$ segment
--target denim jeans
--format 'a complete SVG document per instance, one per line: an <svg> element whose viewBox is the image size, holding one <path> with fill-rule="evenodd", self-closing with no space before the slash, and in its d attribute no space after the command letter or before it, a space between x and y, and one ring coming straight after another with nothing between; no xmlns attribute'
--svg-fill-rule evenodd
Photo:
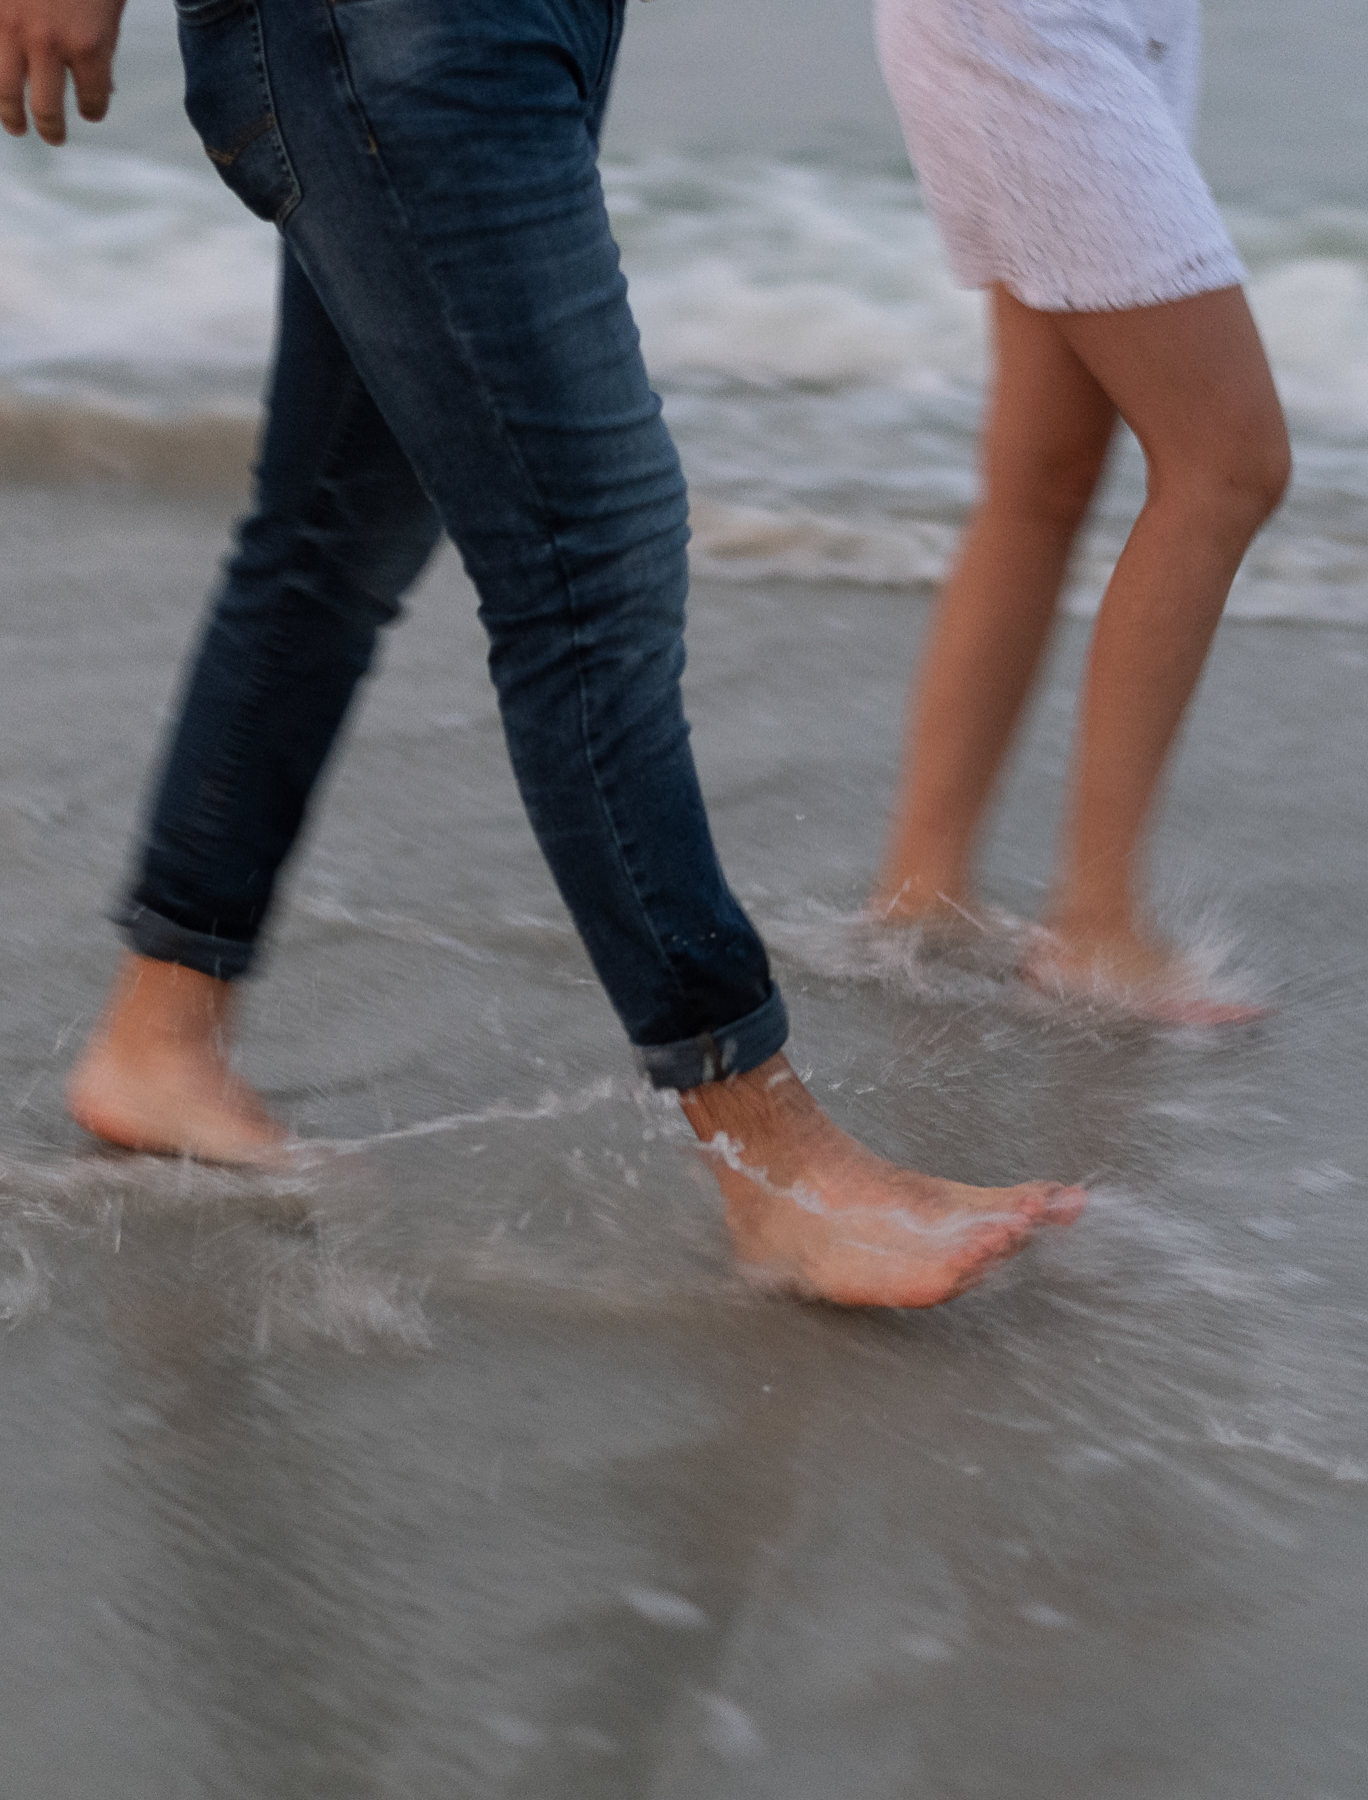
<svg viewBox="0 0 1368 1800"><path fill-rule="evenodd" d="M681 703L687 524L681 468L647 379L597 176L597 142L626 0L177 0L188 112L222 178L254 212L277 223L285 242L279 343L256 491L195 659L154 802L137 880L119 917L135 950L227 979L245 972L318 775L385 625L445 529L474 581L513 769L536 836L643 1069L658 1086L685 1087L757 1066L781 1047L788 1023L759 938L723 879L708 828Z"/></svg>

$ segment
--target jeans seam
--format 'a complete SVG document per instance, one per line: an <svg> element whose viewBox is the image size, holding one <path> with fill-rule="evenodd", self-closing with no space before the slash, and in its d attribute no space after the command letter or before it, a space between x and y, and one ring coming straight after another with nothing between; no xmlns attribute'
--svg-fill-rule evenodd
<svg viewBox="0 0 1368 1800"><path fill-rule="evenodd" d="M269 683L269 673L278 663L277 653L284 633L284 621L278 617L257 646L240 701L225 726L211 762L208 758L196 789L195 807L204 816L204 827L196 835L209 845L221 845L225 815L221 807L205 801L206 790L231 786L242 766L242 748L249 735L249 722ZM306 506L300 509L300 530L311 522L318 506L320 490L346 436L350 403L361 383L354 369L349 374ZM206 858L203 848L191 853L203 872ZM288 591L288 583L283 583L282 592Z"/></svg>
<svg viewBox="0 0 1368 1800"><path fill-rule="evenodd" d="M200 138L207 155L226 182L226 172L252 143L268 134L285 195L269 216L272 223L280 230L301 201L302 189L279 122L265 49L265 29L258 0L226 0L195 12L178 0L176 11L179 28L194 34L241 12L249 35L252 66L265 112L240 131L228 145L215 146ZM267 217L243 197L258 216Z"/></svg>
<svg viewBox="0 0 1368 1800"><path fill-rule="evenodd" d="M327 10L330 40L333 46L339 77L346 102L353 110L360 124L363 146L367 154L380 158L379 145L353 79L344 41L338 29L336 15L336 0L324 0Z"/></svg>
<svg viewBox="0 0 1368 1800"><path fill-rule="evenodd" d="M574 584L564 567L554 530L550 537L565 596L570 623L579 705L579 723L584 756L594 784L594 792L606 824L624 878L631 893L640 919L674 986L676 999L682 1002L686 999L684 984L657 931L643 897L620 833L615 815L604 790L588 720L588 685L585 679L583 649L575 605Z"/></svg>
<svg viewBox="0 0 1368 1800"><path fill-rule="evenodd" d="M437 301L437 313L456 344L478 398L495 421L503 444L521 479L528 499L534 502L549 531L549 512L503 416L481 375L478 359L471 352L466 334L455 327L446 312L441 285L420 248L416 253L427 283ZM338 29L333 0L325 0L330 36L345 101L354 109L365 133L367 153L373 156L382 177L386 193L403 223L405 235L416 247L422 245L414 223L387 166L383 151L373 134L352 78L345 44Z"/></svg>
<svg viewBox="0 0 1368 1800"><path fill-rule="evenodd" d="M278 116L265 48L265 26L258 6L253 6L254 41L253 47L259 75L268 103L272 125L274 145L288 179L290 192L272 217L277 230L281 229L302 200L302 188L290 154Z"/></svg>
<svg viewBox="0 0 1368 1800"><path fill-rule="evenodd" d="M546 499L526 463L504 413L481 374L478 360L471 352L465 333L452 324L442 299L442 289L423 251L402 197L386 165L383 149L371 134L364 109L357 95L333 6L327 1L329 29L344 93L364 127L387 193L414 245L427 282L437 298L444 325L456 343L478 399L492 419L538 519L547 547L551 550L569 624L579 703L581 745L593 783L594 793L642 926L667 972L680 1002L686 998L683 982L653 923L629 860L603 786L588 726L588 692L584 674L584 655L575 603L575 591ZM595 159L595 178L602 203L602 191ZM611 55L605 55L605 73L611 65Z"/></svg>

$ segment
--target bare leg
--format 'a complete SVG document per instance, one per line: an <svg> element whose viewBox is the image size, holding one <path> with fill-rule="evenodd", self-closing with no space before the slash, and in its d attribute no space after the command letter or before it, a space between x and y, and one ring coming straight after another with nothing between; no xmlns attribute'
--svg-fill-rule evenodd
<svg viewBox="0 0 1368 1800"><path fill-rule="evenodd" d="M286 1133L228 1064L234 1009L232 985L176 965L126 953L107 1006L70 1078L67 1090L68 1109L79 1124L105 1142L136 1151L188 1155L207 1161L239 1164L269 1160L286 1139Z"/></svg>
<svg viewBox="0 0 1368 1800"><path fill-rule="evenodd" d="M1229 289L1168 305L1121 313L1060 315L1060 330L1135 432L1147 456L1148 496L1114 572L1100 612L1089 657L1059 873L1047 918L1055 939L1035 963L1035 978L1047 987L1108 994L1170 1016L1213 1016L1182 964L1146 930L1142 900L1143 846L1163 768L1201 671L1231 583L1250 540L1282 496L1290 468L1285 426L1258 334L1241 290Z"/></svg>
<svg viewBox="0 0 1368 1800"><path fill-rule="evenodd" d="M810 1297L851 1305L925 1307L954 1298L1023 1248L1041 1225L1073 1223L1086 1204L1083 1190L1043 1182L1003 1189L979 1189L914 1173L876 1156L841 1132L823 1112L781 1055L746 1075L696 1088L680 1096L685 1115L714 1160L739 1261L752 1276Z"/></svg>
<svg viewBox="0 0 1368 1800"><path fill-rule="evenodd" d="M894 921L916 921L972 905L971 860L980 825L1048 638L1071 547L1104 463L1116 419L1113 404L1059 331L1057 317L1028 309L999 287L993 294L993 326L997 371L982 451L983 496L970 525L956 568L942 593L909 702L903 772L872 910Z"/></svg>

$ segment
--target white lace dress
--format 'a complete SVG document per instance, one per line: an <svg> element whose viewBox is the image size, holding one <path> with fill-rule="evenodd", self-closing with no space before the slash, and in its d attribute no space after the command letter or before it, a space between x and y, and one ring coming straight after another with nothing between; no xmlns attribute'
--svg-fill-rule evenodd
<svg viewBox="0 0 1368 1800"><path fill-rule="evenodd" d="M875 0L880 56L928 201L946 240L955 274L968 287L1002 283L1029 307L1052 311L1118 310L1165 302L1241 283L1245 272L1188 146L1197 94L1200 32L1199 0Z"/></svg>

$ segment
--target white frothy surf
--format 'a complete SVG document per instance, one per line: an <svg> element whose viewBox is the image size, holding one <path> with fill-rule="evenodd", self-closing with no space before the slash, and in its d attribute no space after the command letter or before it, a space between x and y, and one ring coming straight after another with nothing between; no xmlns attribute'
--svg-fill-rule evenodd
<svg viewBox="0 0 1368 1800"><path fill-rule="evenodd" d="M271 339L276 257L274 234L244 212L212 177L136 156L78 148L35 162L13 147L0 157L0 375L11 394L105 405L137 415L167 415L235 400L245 410L255 401Z"/></svg>
<svg viewBox="0 0 1368 1800"><path fill-rule="evenodd" d="M696 570L715 579L812 581L924 590L942 576L975 485L973 450L985 371L982 299L956 290L911 174L799 162L672 155L608 163L605 180L647 352L692 477ZM276 260L272 232L239 209L211 172L90 148L36 160L24 147L0 143L0 471L11 478L120 473L168 486L241 480L270 340ZM1290 506L1256 546L1238 583L1231 611L1246 618L1368 622L1368 210L1311 208L1287 215L1235 209L1230 222L1251 269L1251 297L1293 422L1299 483ZM1079 567L1073 610L1092 609L1139 496L1139 473L1133 454L1124 464Z"/></svg>

